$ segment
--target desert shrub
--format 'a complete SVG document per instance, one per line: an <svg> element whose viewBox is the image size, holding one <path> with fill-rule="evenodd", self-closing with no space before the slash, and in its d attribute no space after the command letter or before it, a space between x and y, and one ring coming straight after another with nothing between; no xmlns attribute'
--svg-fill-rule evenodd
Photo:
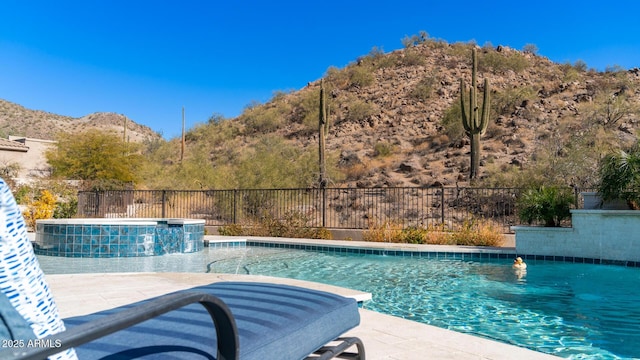
<svg viewBox="0 0 640 360"><path fill-rule="evenodd" d="M563 82L571 82L579 80L581 78L581 74L587 70L586 63L578 59L573 65L568 62L564 64L560 65L560 69L563 73Z"/></svg>
<svg viewBox="0 0 640 360"><path fill-rule="evenodd" d="M390 68L396 66L397 61L396 57L392 54L384 54L382 48L378 49L375 46L371 51L369 55L372 63L372 65L375 69Z"/></svg>
<svg viewBox="0 0 640 360"><path fill-rule="evenodd" d="M573 66L575 69L581 72L583 72L587 71L587 63L582 60L576 60L576 61Z"/></svg>
<svg viewBox="0 0 640 360"><path fill-rule="evenodd" d="M19 163L10 162L8 163L4 163L0 164L0 178L4 179L10 189L14 189L16 185L13 179L14 178L18 177L22 167Z"/></svg>
<svg viewBox="0 0 640 360"><path fill-rule="evenodd" d="M427 42L431 40L428 33L426 31L422 30L417 34L411 35L412 36L405 35L405 36L401 41L401 42L405 48L413 47Z"/></svg>
<svg viewBox="0 0 640 360"><path fill-rule="evenodd" d="M453 141L459 140L465 136L465 132L462 123L462 115L460 101L454 101L445 111L442 119L440 123L444 129L444 133Z"/></svg>
<svg viewBox="0 0 640 360"><path fill-rule="evenodd" d="M382 48L374 46L367 55L358 59L357 63L370 67L374 70L378 69L394 67L397 63L396 57L392 54L385 54Z"/></svg>
<svg viewBox="0 0 640 360"><path fill-rule="evenodd" d="M393 153L394 149L394 147L391 143L384 141L378 141L374 146L374 156L377 157L385 157L389 156Z"/></svg>
<svg viewBox="0 0 640 360"><path fill-rule="evenodd" d="M526 43L522 49L522 50L524 53L537 54L539 49L538 48L535 44L528 43L527 45Z"/></svg>
<svg viewBox="0 0 640 360"><path fill-rule="evenodd" d="M312 185L317 181L317 152L316 148L300 149L275 136L268 135L260 138L253 148L243 153L237 163L234 175L240 188L250 189L261 188L282 188L305 187ZM334 164L327 161L328 168L334 168Z"/></svg>
<svg viewBox="0 0 640 360"><path fill-rule="evenodd" d="M31 201L31 197L30 195L31 191L32 191L30 187L26 185L20 185L16 190L14 194L15 199L17 203L22 205L26 205Z"/></svg>
<svg viewBox="0 0 640 360"><path fill-rule="evenodd" d="M195 124L185 135L186 141L200 142L210 144L214 146L226 141L231 140L236 137L241 133L241 124L237 121L228 120L218 114L213 114L209 119L206 124ZM166 141L159 139L147 142L146 146L148 150L154 149L158 149L166 144ZM257 111L255 110L247 110L250 111Z"/></svg>
<svg viewBox="0 0 640 360"><path fill-rule="evenodd" d="M318 132L319 120L319 86L309 91L301 91L299 99L295 104L295 116L294 121L301 123L304 127L303 134L312 134ZM327 115L331 124L332 113L333 115L335 112L334 103L328 95L325 99L325 104L327 108ZM325 86L325 93L330 93L334 86L327 83Z"/></svg>
<svg viewBox="0 0 640 360"><path fill-rule="evenodd" d="M586 118L589 123L596 123L609 128L614 128L626 118L630 119L637 118L640 114L640 106L633 100L632 91L622 91L629 88L627 84L621 83L607 85L597 90L592 102L582 103L579 108Z"/></svg>
<svg viewBox="0 0 640 360"><path fill-rule="evenodd" d="M461 227L452 232L452 242L456 245L479 246L500 246L504 240L504 236L500 230L500 228L493 223L487 220L480 220L473 218L471 218L464 221Z"/></svg>
<svg viewBox="0 0 640 360"><path fill-rule="evenodd" d="M245 123L246 127L249 132L261 133L274 131L285 124L286 117L288 110L278 106L256 106L245 110L239 120Z"/></svg>
<svg viewBox="0 0 640 360"><path fill-rule="evenodd" d="M329 84L334 87L340 89L346 89L350 83L350 79L348 71L345 69L340 69L334 66L332 66L327 69L325 77L326 81L326 84Z"/></svg>
<svg viewBox="0 0 640 360"><path fill-rule="evenodd" d="M341 170L344 175L345 179L350 181L359 180L367 176L371 173L371 167L367 165L362 163L358 163L350 166Z"/></svg>
<svg viewBox="0 0 640 360"><path fill-rule="evenodd" d="M224 236L240 236L244 234L244 229L242 225L238 224L231 224L227 225L221 226L218 229L218 234Z"/></svg>
<svg viewBox="0 0 640 360"><path fill-rule="evenodd" d="M371 85L376 80L373 73L375 69L372 63L369 61L362 62L362 61L357 64L351 64L343 69L339 69L335 67L331 67L328 69L325 77L329 86L340 89L346 89L352 87L362 88Z"/></svg>
<svg viewBox="0 0 640 360"><path fill-rule="evenodd" d="M233 225L222 227L218 230L220 234L229 236L235 235L281 237L296 238L323 239L332 239L332 235L328 229L320 227L320 228L311 226L311 219L304 214L298 211L289 211L281 218L277 218L271 214L266 213L258 219L247 226Z"/></svg>
<svg viewBox="0 0 640 360"><path fill-rule="evenodd" d="M29 228L35 229L36 221L43 219L50 219L53 217L54 211L56 204L56 197L50 191L46 190L42 190L39 196L30 203L29 203L27 208L23 214L26 223Z"/></svg>
<svg viewBox="0 0 640 360"><path fill-rule="evenodd" d="M60 201L56 203L53 213L53 218L60 219L66 219L74 217L77 213L78 203L77 196L72 197L74 198L67 199L64 201Z"/></svg>
<svg viewBox="0 0 640 360"><path fill-rule="evenodd" d="M402 225L396 222L392 221L385 221L381 223L372 220L369 224L368 229L363 232L363 241L380 242L386 242L399 243L403 242Z"/></svg>
<svg viewBox="0 0 640 360"><path fill-rule="evenodd" d="M417 244L425 244L428 231L424 228L420 227L414 227L410 227L403 229L401 235L404 243Z"/></svg>
<svg viewBox="0 0 640 360"><path fill-rule="evenodd" d="M403 228L401 224L393 221L387 221L380 223L372 222L369 226L368 230L363 233L363 241L421 244L450 245L485 246L500 246L504 239L499 227L489 221L470 218L465 221L460 227L453 230L447 228L442 224L432 224L426 227L418 226L414 226Z"/></svg>
<svg viewBox="0 0 640 360"><path fill-rule="evenodd" d="M522 86L499 91L492 95L491 106L495 113L499 115L508 115L512 113L517 106L521 106L526 101L533 101L536 97L536 91L530 86Z"/></svg>
<svg viewBox="0 0 640 360"><path fill-rule="evenodd" d="M446 49L446 54L452 57L453 58L462 58L466 59L469 58L470 54L470 49L469 45L461 42L457 42L452 44Z"/></svg>
<svg viewBox="0 0 640 360"><path fill-rule="evenodd" d="M495 51L488 51L479 55L478 66L478 70L484 72L505 72L509 70L519 73L529 67L529 61L521 53L513 51L514 52L503 53Z"/></svg>
<svg viewBox="0 0 640 360"><path fill-rule="evenodd" d="M569 218L571 206L574 202L574 197L571 188L552 185L548 187L544 185L536 188L529 188L522 193L517 201L518 215L521 221L531 224L534 222L541 222L546 226L552 227L555 226L560 226L562 221Z"/></svg>
<svg viewBox="0 0 640 360"><path fill-rule="evenodd" d="M344 120L347 121L360 122L368 119L376 113L376 109L374 105L371 104L358 99L356 99L351 101L348 105L348 111L346 115Z"/></svg>
<svg viewBox="0 0 640 360"><path fill-rule="evenodd" d="M413 66L424 65L426 62L425 58L420 52L410 49L408 49L404 51L403 55L400 59L400 63L405 66Z"/></svg>
<svg viewBox="0 0 640 360"><path fill-rule="evenodd" d="M425 242L426 244L443 245L450 245L454 244L452 237L452 232L448 229L442 224L431 224L426 227Z"/></svg>
<svg viewBox="0 0 640 360"><path fill-rule="evenodd" d="M424 101L430 98L434 90L434 87L437 81L435 77L430 76L422 79L418 82L409 95L418 100Z"/></svg>
<svg viewBox="0 0 640 360"><path fill-rule="evenodd" d="M375 79L371 68L367 66L350 66L348 68L349 82L350 86L355 87L365 87L371 85Z"/></svg>

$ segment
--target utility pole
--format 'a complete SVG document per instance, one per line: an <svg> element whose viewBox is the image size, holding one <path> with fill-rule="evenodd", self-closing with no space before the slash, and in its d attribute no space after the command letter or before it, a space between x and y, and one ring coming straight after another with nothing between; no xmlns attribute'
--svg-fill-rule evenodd
<svg viewBox="0 0 640 360"><path fill-rule="evenodd" d="M182 110L182 129L181 148L181 153L180 162L182 162L184 157L185 147L185 110L183 105Z"/></svg>

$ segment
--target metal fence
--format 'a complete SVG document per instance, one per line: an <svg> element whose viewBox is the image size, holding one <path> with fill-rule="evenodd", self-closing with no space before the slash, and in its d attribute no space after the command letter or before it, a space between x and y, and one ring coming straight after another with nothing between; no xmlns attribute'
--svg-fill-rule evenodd
<svg viewBox="0 0 640 360"><path fill-rule="evenodd" d="M418 226L438 226L443 224L451 230L482 218L502 227L505 233L510 232L510 226L519 224L516 207L516 202L520 192L519 188L419 187L392 187L388 188L343 188L208 190L187 191L179 190L132 190L89 192L80 192L78 198L78 217L138 218L193 218L204 219L207 225L249 224L267 216L277 219L283 219L292 214L304 219L307 226L349 229L367 229L373 224L392 222L403 227ZM576 189L576 206L579 199Z"/></svg>

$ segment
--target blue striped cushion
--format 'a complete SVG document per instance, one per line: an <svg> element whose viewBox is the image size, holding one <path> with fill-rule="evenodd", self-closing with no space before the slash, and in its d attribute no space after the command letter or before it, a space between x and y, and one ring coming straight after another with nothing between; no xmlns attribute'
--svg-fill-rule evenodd
<svg viewBox="0 0 640 360"><path fill-rule="evenodd" d="M35 339L35 335L27 321L17 312L3 292L0 291L0 340L2 340L2 346L3 348L7 347L7 340L15 340L22 341L23 343L31 339Z"/></svg>
<svg viewBox="0 0 640 360"><path fill-rule="evenodd" d="M27 234L27 229L23 217L9 188L4 180L0 179L0 289L16 310L28 323L37 337L41 338L64 330L64 326L45 280ZM76 359L72 349L50 359Z"/></svg>
<svg viewBox="0 0 640 360"><path fill-rule="evenodd" d="M324 292L284 285L244 282L223 282L194 288L186 291L207 292L219 297L229 306L237 324L239 333L240 359L271 360L301 359L360 323L356 300ZM118 332L77 348L80 359L95 359L110 358L127 359L146 355L145 359L212 359L211 354L215 355L216 341L215 330L211 320L205 309L198 303L147 321L126 330ZM65 323L70 327L106 316L120 310L114 309L90 315L65 319Z"/></svg>

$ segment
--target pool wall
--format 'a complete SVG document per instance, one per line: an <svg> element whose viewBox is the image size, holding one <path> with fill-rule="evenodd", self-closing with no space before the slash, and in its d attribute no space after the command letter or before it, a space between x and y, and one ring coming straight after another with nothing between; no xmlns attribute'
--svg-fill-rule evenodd
<svg viewBox="0 0 640 360"><path fill-rule="evenodd" d="M519 254L525 254L595 259L601 262L617 262L624 263L631 262L640 263L640 211L636 210L571 210L572 228L537 227L533 226L519 226L513 227L516 234L516 249Z"/></svg>
<svg viewBox="0 0 640 360"><path fill-rule="evenodd" d="M130 257L153 256L175 253L189 253L201 251L204 246L204 220L180 219L59 219L55 220L38 220L36 224L36 236L34 246L36 254L43 255L72 257Z"/></svg>

